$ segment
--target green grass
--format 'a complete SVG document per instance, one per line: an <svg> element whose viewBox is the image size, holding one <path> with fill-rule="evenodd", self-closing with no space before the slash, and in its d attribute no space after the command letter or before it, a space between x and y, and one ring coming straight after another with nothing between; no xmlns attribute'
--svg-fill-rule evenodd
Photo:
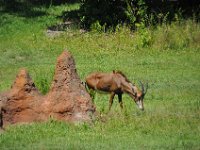
<svg viewBox="0 0 200 150"><path fill-rule="evenodd" d="M93 101L101 115L97 117L93 124L84 124L74 125L62 122L51 120L45 123L34 123L30 125L23 125L11 126L7 128L6 132L0 135L0 149L200 149L200 76L199 65L200 67L200 25L191 20L183 21L180 23L173 23L170 25L162 25L152 29L152 28L141 29L133 33L129 31L126 27L122 27L115 33L107 33L87 32L83 34L77 29L71 28L59 36L49 38L46 34L46 27L62 21L56 17L64 11L68 11L78 9L79 5L74 5L60 6L48 8L39 8L47 15L35 17L26 17L14 14L0 12L0 91L4 91L9 89L14 80L16 75L20 68L27 68L36 85L42 93L46 93L48 90L53 77L56 59L61 53L65 49L69 50L74 56L78 73L83 81L88 73L95 71L102 71L109 72L115 69L123 71L129 78L129 79L137 84L139 80L148 81L150 86L144 102L145 110L144 112L139 111L131 99L127 95L123 95L123 101L126 108L121 112L117 99L115 100L111 111L107 115L109 95L97 93Z"/></svg>

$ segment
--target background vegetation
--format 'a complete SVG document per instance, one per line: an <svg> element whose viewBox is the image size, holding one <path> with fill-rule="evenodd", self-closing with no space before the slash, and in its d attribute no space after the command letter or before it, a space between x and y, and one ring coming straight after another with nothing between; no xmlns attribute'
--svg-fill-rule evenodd
<svg viewBox="0 0 200 150"><path fill-rule="evenodd" d="M27 68L40 91L45 94L48 90L53 76L57 56L65 49L69 50L75 58L78 72L83 81L88 73L95 71L102 71L109 72L115 69L123 71L128 76L130 80L138 84L138 80L149 81L150 87L144 101L145 108L144 112L139 111L131 99L126 95L123 96L125 108L121 111L116 99L111 111L108 114L108 95L97 93L94 99L94 102L100 114L92 124L80 124L74 125L62 122L51 120L45 123L34 123L30 125L20 125L8 127L4 133L0 135L0 149L200 149L200 121L200 74L199 69L200 63L199 59L200 55L200 26L196 16L187 18L177 15L169 22L161 21L155 24L153 23L146 27L140 22L134 31L130 29L128 25L122 24L116 26L114 33L112 29L107 29L107 32L101 32L95 27L88 31L83 30L81 23L76 20L77 14L80 11L81 3L70 3L55 5L31 4L31 8L22 5L15 10L7 9L1 4L0 13L0 92L9 89L20 67Z"/></svg>

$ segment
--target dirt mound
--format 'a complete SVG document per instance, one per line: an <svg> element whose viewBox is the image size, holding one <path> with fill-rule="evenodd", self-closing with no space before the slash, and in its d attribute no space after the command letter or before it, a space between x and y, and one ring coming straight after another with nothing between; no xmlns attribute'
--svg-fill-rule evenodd
<svg viewBox="0 0 200 150"><path fill-rule="evenodd" d="M95 111L95 108L88 93L86 91L77 73L75 65L75 62L72 56L68 52L64 51L58 58L54 77L50 90L46 97L42 106L45 110L45 112L49 112L50 115L56 118L63 120L68 120L79 121L88 120L90 119L90 115Z"/></svg>
<svg viewBox="0 0 200 150"><path fill-rule="evenodd" d="M46 95L42 95L36 88L34 83L28 73L25 69L21 69L19 73L16 77L16 79L9 91L0 94L0 109L6 111L2 111L4 125L10 124L30 122L41 121L48 120L50 116L55 119L73 122L86 121L90 121L95 112L95 108L88 93L86 92L85 88L81 83L81 81L77 73L74 59L70 53L65 50L58 58L53 82L52 83L50 91Z"/></svg>

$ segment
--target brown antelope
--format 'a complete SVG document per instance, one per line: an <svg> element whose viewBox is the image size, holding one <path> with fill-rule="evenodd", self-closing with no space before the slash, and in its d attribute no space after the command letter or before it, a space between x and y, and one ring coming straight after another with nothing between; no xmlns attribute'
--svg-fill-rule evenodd
<svg viewBox="0 0 200 150"><path fill-rule="evenodd" d="M118 99L120 104L120 107L123 108L122 95L123 93L127 93L135 102L139 108L139 109L144 110L143 101L148 88L148 84L146 84L146 89L145 89L143 84L140 81L141 87L141 91L137 88L135 84L131 83L123 73L119 71L114 71L111 73L107 73L97 72L89 74L86 78L86 85L87 85L89 89L97 90L106 92L111 93L110 99L109 102L109 110L110 110L113 103L114 96L117 95L118 95Z"/></svg>

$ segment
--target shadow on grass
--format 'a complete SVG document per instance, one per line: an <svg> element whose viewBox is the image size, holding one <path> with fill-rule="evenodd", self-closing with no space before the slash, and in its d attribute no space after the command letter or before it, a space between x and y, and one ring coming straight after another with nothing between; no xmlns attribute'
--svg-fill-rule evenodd
<svg viewBox="0 0 200 150"><path fill-rule="evenodd" d="M70 0L64 3L62 2L65 0L52 1L48 0L46 1L42 0L36 3L31 3L31 0L30 2L25 0L8 0L4 1L0 0L0 15L9 14L16 16L23 17L27 19L31 18L35 18L39 17L46 16L48 15L47 10L49 7L58 5L62 4L69 5L67 4L72 4L76 2L76 0ZM48 30L57 31L65 31L70 28L79 28L80 26L80 20L79 13L79 9L74 9L76 10L71 10L65 11L60 15L57 16L57 18L63 20L62 23L59 23L48 27ZM7 17L5 17L0 20L0 24L3 25L9 23L11 23L6 19L5 18ZM52 2L54 3L49 3Z"/></svg>
<svg viewBox="0 0 200 150"><path fill-rule="evenodd" d="M0 3L1 7L0 6L0 11L2 14L5 13L11 14L13 15L20 16L28 18L32 18L46 15L46 12L43 10L39 9L39 7L35 7L35 6L29 3L13 1L10 1L6 3Z"/></svg>
<svg viewBox="0 0 200 150"><path fill-rule="evenodd" d="M72 4L76 2L78 0L68 0L66 3L66 0L58 0L54 1L50 0L44 0L36 1L38 0L33 1L21 0L0 0L0 12L3 13L7 13L28 18L30 18L42 16L47 15L46 11L45 10L50 7L53 6L55 6L63 4ZM45 9L40 9L43 8Z"/></svg>
<svg viewBox="0 0 200 150"><path fill-rule="evenodd" d="M68 29L75 28L79 28L81 27L81 23L79 15L80 10L79 12L78 8L77 10L64 11L60 16L57 16L57 18L62 19L62 23L56 24L47 28L50 30L55 31L66 31Z"/></svg>

